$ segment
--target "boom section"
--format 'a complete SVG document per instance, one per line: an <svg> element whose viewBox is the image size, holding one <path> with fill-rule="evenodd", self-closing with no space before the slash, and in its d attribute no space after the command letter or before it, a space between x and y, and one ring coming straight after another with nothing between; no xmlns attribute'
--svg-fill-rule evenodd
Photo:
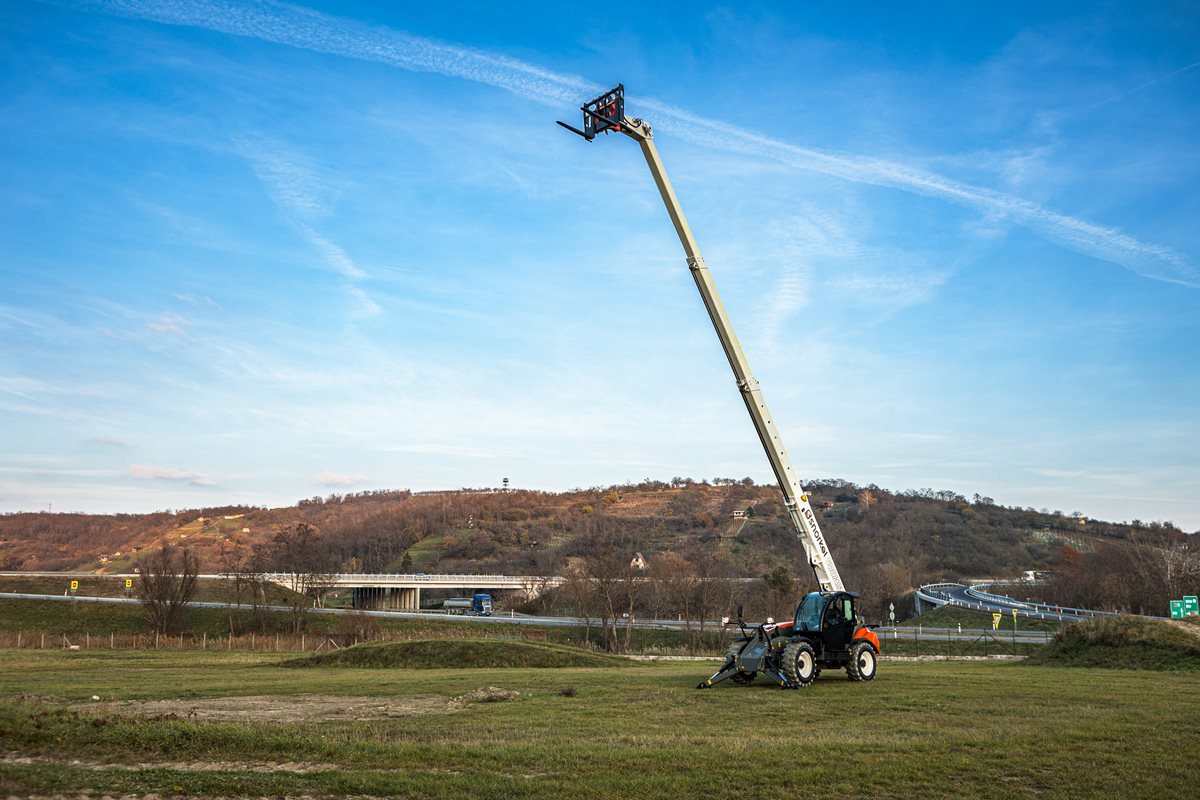
<svg viewBox="0 0 1200 800"><path fill-rule="evenodd" d="M740 392L784 497L784 502L822 591L843 591L844 586L809 501L788 456L781 437L765 402L759 382L754 377L720 297L711 274L699 250L654 143L650 126L644 120L621 117L619 127L612 127L638 142L684 250L688 266L734 375Z"/></svg>

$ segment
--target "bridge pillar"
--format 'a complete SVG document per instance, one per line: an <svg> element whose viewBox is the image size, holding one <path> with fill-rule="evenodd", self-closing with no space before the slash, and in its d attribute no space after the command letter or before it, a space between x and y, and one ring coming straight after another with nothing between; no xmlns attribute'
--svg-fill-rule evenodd
<svg viewBox="0 0 1200 800"><path fill-rule="evenodd" d="M404 587L396 590L396 600L395 607L400 610L409 611L415 611L419 610L420 604L420 591L419 587Z"/></svg>

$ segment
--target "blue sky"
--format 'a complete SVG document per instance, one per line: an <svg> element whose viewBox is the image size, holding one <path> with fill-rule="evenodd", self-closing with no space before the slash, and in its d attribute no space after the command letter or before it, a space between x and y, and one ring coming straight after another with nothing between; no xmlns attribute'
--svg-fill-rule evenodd
<svg viewBox="0 0 1200 800"><path fill-rule="evenodd" d="M369 489L512 485L555 490L644 478L771 476L636 144L620 137L588 144L552 125L600 90L625 82L629 114L646 117L799 473L898 489L930 487L1115 520L1168 520L1200 530L1200 225L1200 8L1195 4L1006 4L1003 11L952 4L865 9L836 4L441 4L160 2L17 2L0 7L0 510L141 511L235 502L285 505L305 496Z"/></svg>

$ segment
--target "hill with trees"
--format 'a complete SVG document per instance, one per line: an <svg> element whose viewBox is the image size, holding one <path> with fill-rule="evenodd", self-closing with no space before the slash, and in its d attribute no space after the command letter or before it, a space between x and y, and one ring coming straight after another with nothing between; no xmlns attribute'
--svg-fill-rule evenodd
<svg viewBox="0 0 1200 800"><path fill-rule="evenodd" d="M764 578L765 592L776 595L781 608L812 586L812 577L776 488L734 478L705 481L677 478L556 493L521 490L471 489L432 492L378 491L314 497L284 508L233 506L119 515L16 513L0 516L0 567L12 570L85 570L115 572L131 570L139 552L165 541L189 548L206 572L230 571L232 562L249 563L256 552L265 568L273 535L302 523L316 527L329 568L352 572L440 572L566 575L608 561L625 566L640 553L646 569L665 573ZM1048 599L1066 604L1163 613L1163 601L1200 576L1195 546L1188 550L1189 537L1170 523L1109 523L1054 511L1002 506L988 498L927 489L899 492L830 479L811 482L809 495L847 585L862 592L866 608L875 614L922 582L985 577L1014 577L1027 570L1049 570L1054 576L1043 589Z"/></svg>

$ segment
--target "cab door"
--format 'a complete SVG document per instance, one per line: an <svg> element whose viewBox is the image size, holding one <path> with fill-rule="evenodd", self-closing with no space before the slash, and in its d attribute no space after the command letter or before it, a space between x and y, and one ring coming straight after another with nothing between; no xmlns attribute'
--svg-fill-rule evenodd
<svg viewBox="0 0 1200 800"><path fill-rule="evenodd" d="M853 599L849 594L839 593L829 598L825 611L822 633L827 657L839 658L847 656L856 623L853 608Z"/></svg>

